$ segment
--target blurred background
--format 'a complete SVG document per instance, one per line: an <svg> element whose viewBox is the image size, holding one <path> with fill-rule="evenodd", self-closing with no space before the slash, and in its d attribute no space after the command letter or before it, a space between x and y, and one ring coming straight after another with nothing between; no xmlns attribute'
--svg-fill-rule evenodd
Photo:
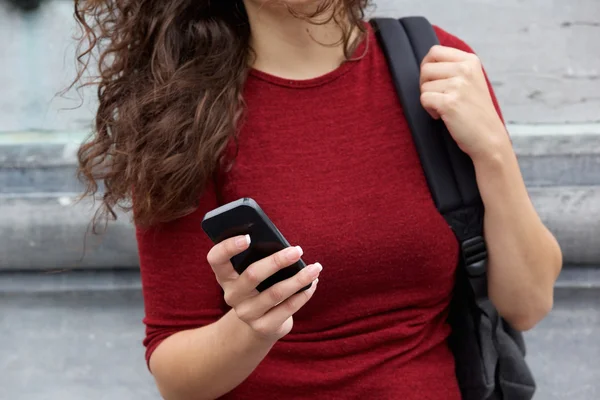
<svg viewBox="0 0 600 400"><path fill-rule="evenodd" d="M110 225L104 237L88 236L84 246L84 238L94 207L89 203L73 204L80 187L74 177L76 148L90 131L95 104L93 90L71 91L65 97L55 96L74 77L74 36L73 1L64 0L0 0L0 341L0 399L52 400L159 399L143 358L143 310L133 229L126 215ZM529 360L540 385L536 399L598 400L600 396L600 159L600 0L378 0L374 14L384 16L426 15L436 24L466 40L481 56L499 97L529 190L540 214L562 245L566 266L557 285L555 307L551 315L528 335Z"/></svg>

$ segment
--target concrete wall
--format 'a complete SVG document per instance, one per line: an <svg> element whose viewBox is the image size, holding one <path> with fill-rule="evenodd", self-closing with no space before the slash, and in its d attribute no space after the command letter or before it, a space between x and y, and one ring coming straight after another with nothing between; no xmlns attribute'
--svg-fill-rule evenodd
<svg viewBox="0 0 600 400"><path fill-rule="evenodd" d="M94 209L89 202L75 204L76 193L81 189L74 179L75 163L74 152L80 139L74 135L54 135L54 143L35 145L36 134L11 136L0 134L0 270L61 269L135 267L137 263L135 237L128 216L121 215L117 222L111 222L105 235L98 237L86 234ZM542 219L561 243L566 264L600 265L600 124L586 126L580 125L573 130L557 126L551 131L547 125L538 131L527 126L509 126L514 138L514 145L532 199ZM25 141L28 136L34 144ZM2 136L8 136L4 142Z"/></svg>
<svg viewBox="0 0 600 400"><path fill-rule="evenodd" d="M600 39L600 0L379 0L376 15L426 15L434 23L464 39L476 50L483 60L490 75L508 121L522 123L548 123L600 121Z"/></svg>
<svg viewBox="0 0 600 400"><path fill-rule="evenodd" d="M508 121L520 123L600 122L600 0L551 1L547 0L377 0L376 15L398 16L416 14L426 15L435 23L464 39L476 49L483 59L492 78ZM71 101L54 97L56 93L65 87L74 73L73 42L70 38L76 32L72 14L72 0L48 0L36 13L24 14L12 9L4 2L0 2L0 59L2 63L0 78L0 131L47 130L75 130L88 129L93 107L93 92L84 91L86 101L82 108L73 111L59 110L79 105L76 92L70 93Z"/></svg>
<svg viewBox="0 0 600 400"><path fill-rule="evenodd" d="M600 63L600 0L380 0L372 13L379 16L427 15L431 21L466 40L483 59L504 111L533 201L545 222L561 241L567 262L575 264L600 264ZM132 227L126 216L111 225L103 238L89 237L84 247L83 239L94 209L87 202L73 206L73 200L80 187L74 179L75 162L74 152L90 125L94 109L94 92L83 89L83 106L74 110L67 110L82 103L76 91L69 92L67 99L55 96L74 75L74 41L70 38L76 33L72 15L72 0L47 0L37 12L26 14L16 11L0 0L0 138L0 269L41 269L121 267L136 266L137 260Z"/></svg>

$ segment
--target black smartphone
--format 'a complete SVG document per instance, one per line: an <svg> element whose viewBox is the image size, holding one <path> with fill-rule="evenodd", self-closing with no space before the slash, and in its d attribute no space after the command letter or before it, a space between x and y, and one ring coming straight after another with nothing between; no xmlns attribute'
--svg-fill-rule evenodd
<svg viewBox="0 0 600 400"><path fill-rule="evenodd" d="M231 259L232 264L236 272L242 274L247 267L253 263L291 246L277 228L260 207L256 201L250 198L242 198L212 210L205 215L202 222L202 228L215 244L232 237L240 235L250 235L251 241L249 248ZM281 270L280 270L264 281L257 287L257 291L263 291L275 284L293 276L306 266L304 261L300 260L294 264ZM308 289L309 285L300 291Z"/></svg>

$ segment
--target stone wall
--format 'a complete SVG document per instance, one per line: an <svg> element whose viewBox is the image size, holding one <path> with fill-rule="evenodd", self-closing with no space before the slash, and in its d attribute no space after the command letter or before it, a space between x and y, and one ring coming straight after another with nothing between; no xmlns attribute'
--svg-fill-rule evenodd
<svg viewBox="0 0 600 400"><path fill-rule="evenodd" d="M600 122L600 15L600 1L595 0L401 0L378 0L376 15L426 15L434 23L462 38L470 44L482 58L493 83L508 121L520 123Z"/></svg>
<svg viewBox="0 0 600 400"><path fill-rule="evenodd" d="M427 15L431 21L467 41L483 59L505 114L530 194L542 218L560 240L567 263L600 265L600 40L600 0L551 1L547 0L379 0L371 14L380 16ZM94 93L90 89L69 92L66 97L55 96L74 75L74 42L71 38L76 32L72 14L72 0L47 0L38 11L26 14L16 11L0 0L0 102L0 270L136 267L137 261L133 229L126 216L109 226L108 233L100 238L84 237L94 210L89 203L73 204L80 187L75 180L75 150L89 128L94 108Z"/></svg>
<svg viewBox="0 0 600 400"><path fill-rule="evenodd" d="M374 10L375 15L396 16L419 14L428 16L430 20L467 41L481 56L494 84L508 122L526 123L600 122L600 0L551 1L547 0L379 0ZM83 91L85 100L82 107L76 110L65 110L81 103L75 91L68 93L70 100L55 96L74 75L74 43L71 38L76 32L72 11L73 2L65 0L47 0L37 12L25 14L13 9L4 2L0 2L0 58L2 65L0 76L0 131L21 131L25 130L62 131L87 129L94 106L92 90Z"/></svg>

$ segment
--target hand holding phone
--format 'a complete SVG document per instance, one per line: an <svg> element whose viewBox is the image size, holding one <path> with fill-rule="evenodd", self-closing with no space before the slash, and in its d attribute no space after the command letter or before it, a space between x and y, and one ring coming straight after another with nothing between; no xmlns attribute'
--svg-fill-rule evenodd
<svg viewBox="0 0 600 400"><path fill-rule="evenodd" d="M223 289L226 303L234 309L239 319L245 322L259 335L277 340L289 333L293 325L293 316L314 294L322 266L318 263L306 267L301 259L302 251L300 247L291 247L272 223L252 199L241 199L207 213L202 224L203 229L216 244L210 251L207 257L219 283Z"/></svg>
<svg viewBox="0 0 600 400"><path fill-rule="evenodd" d="M244 235L249 235L251 242L247 249L231 258L231 262L236 272L241 275L250 265L291 246L274 224L260 207L256 201L250 198L243 198L224 205L207 213L204 217L202 223L202 228L215 244L233 236ZM260 282L257 286L257 290L262 292L277 283L292 277L306 266L303 260L299 258Z"/></svg>
<svg viewBox="0 0 600 400"><path fill-rule="evenodd" d="M245 322L261 337L277 340L289 333L293 326L293 315L308 302L316 290L319 274L322 268L319 264L314 264L305 268L293 277L274 285L262 292L257 292L256 286L270 276L300 259L302 253L298 247L290 247L252 264L240 275L233 269L230 259L234 256L246 250L250 244L246 236L238 236L221 242L212 248L207 257L219 283L223 289L226 303L234 309L239 319ZM307 290L299 290L309 285Z"/></svg>

